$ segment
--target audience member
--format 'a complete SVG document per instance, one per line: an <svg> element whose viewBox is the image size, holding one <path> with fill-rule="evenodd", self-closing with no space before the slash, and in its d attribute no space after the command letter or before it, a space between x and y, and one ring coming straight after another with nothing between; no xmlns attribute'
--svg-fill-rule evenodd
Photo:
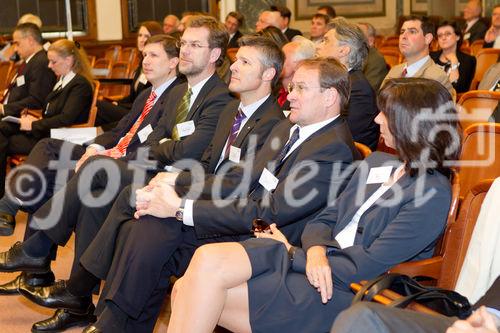
<svg viewBox="0 0 500 333"><path fill-rule="evenodd" d="M290 110L290 102L287 98L288 94L288 88L292 81L292 79L301 61L313 58L315 54L314 45L311 41L303 37L296 37L293 41L286 44L282 47L285 56L285 60L280 79L281 79L281 86L278 93L278 103L282 110Z"/></svg>
<svg viewBox="0 0 500 333"><path fill-rule="evenodd" d="M328 30L327 26L330 21L330 19L328 15L320 14L317 13L312 17L310 31L310 37L313 42L317 44L321 42L323 37L326 33Z"/></svg>
<svg viewBox="0 0 500 333"><path fill-rule="evenodd" d="M238 48L238 40L242 35L239 29L241 28L244 22L244 16L238 12L234 11L227 14L225 21L225 26L229 34L229 39L228 48Z"/></svg>
<svg viewBox="0 0 500 333"><path fill-rule="evenodd" d="M178 31L182 33L185 29L187 25L189 20L194 16L200 15L204 15L204 14L200 12L190 11L185 11L187 12L183 12L182 15L180 22L177 28Z"/></svg>
<svg viewBox="0 0 500 333"><path fill-rule="evenodd" d="M0 61L7 61L11 60L16 62L20 60L19 55L15 52L15 48L11 42L7 42L0 51ZM16 25L27 23L32 23L36 25L40 30L42 26L42 22L40 17L30 13L27 13L20 17Z"/></svg>
<svg viewBox="0 0 500 333"><path fill-rule="evenodd" d="M376 31L373 25L369 23L362 22L357 24L364 34L367 39L369 48L368 55L363 68L363 73L375 91L378 91L383 80L387 74L389 69L382 54L379 52L375 46Z"/></svg>
<svg viewBox="0 0 500 333"><path fill-rule="evenodd" d="M368 46L365 38L360 28L354 24L348 22L343 18L337 17L330 22L329 29L324 38L322 43L318 45L316 54L321 57L333 57L339 60L348 70L351 83L351 87L348 107L344 110L342 110L342 114L346 116L354 140L367 145L370 149L375 150L379 137L379 129L374 120L378 112L375 103L375 92L367 80L362 72L363 65L368 53Z"/></svg>
<svg viewBox="0 0 500 333"><path fill-rule="evenodd" d="M382 83L382 87L388 79L403 77L421 77L436 80L445 86L455 101L456 93L446 73L438 66L434 62L429 55L429 46L433 39L434 27L432 23L425 17L410 16L403 24L400 32L399 41L399 48L406 60L404 64L393 66Z"/></svg>
<svg viewBox="0 0 500 333"><path fill-rule="evenodd" d="M333 333L355 333L362 332L385 333L397 333L401 332L410 333L440 333L444 332L451 333L498 333L500 325L500 276L496 280L486 293L473 307L477 310L465 320L459 320L455 317L448 317L441 315L431 315L409 310L393 308L374 303L366 302L361 302L341 313L335 322L330 332Z"/></svg>
<svg viewBox="0 0 500 333"><path fill-rule="evenodd" d="M270 39L277 44L279 48L282 48L287 42L288 44L288 40L286 37L281 31L279 28L273 26L269 26L255 33L258 35L266 37Z"/></svg>
<svg viewBox="0 0 500 333"><path fill-rule="evenodd" d="M275 11L262 11L259 15L258 19L256 23L256 32L259 32L268 27L271 26L275 27L281 30L280 23L281 25L281 17L279 12Z"/></svg>
<svg viewBox="0 0 500 333"><path fill-rule="evenodd" d="M117 125L118 121L130 112L134 101L139 94L151 86L144 73L142 65L142 53L147 40L149 37L163 33L160 24L155 21L146 21L140 25L137 36L137 48L140 60L138 66L135 70L133 80L130 86L130 91L129 95L117 101L102 100L97 102L98 111L96 118L96 126L103 126L106 131Z"/></svg>
<svg viewBox="0 0 500 333"><path fill-rule="evenodd" d="M328 5L324 5L317 8L317 13L326 15L330 17L330 19L332 19L336 17L336 12L333 6Z"/></svg>
<svg viewBox="0 0 500 333"><path fill-rule="evenodd" d="M439 51L431 52L430 55L434 62L444 70L448 74L449 79L457 93L467 92L474 76L476 65L476 61L475 57L464 53L459 50L462 43L462 39L461 32L456 23L445 21L440 23L437 29L437 37L440 49Z"/></svg>
<svg viewBox="0 0 500 333"><path fill-rule="evenodd" d="M177 31L178 25L179 27L180 22L177 16L170 14L163 19L163 25L162 27L163 33L167 34L171 34Z"/></svg>
<svg viewBox="0 0 500 333"><path fill-rule="evenodd" d="M484 48L491 48L500 49L500 3L499 5L494 6L492 12L492 18L491 27L487 31L484 37L485 41L483 45Z"/></svg>
<svg viewBox="0 0 500 333"><path fill-rule="evenodd" d="M481 18L482 8L482 4L480 0L469 0L466 5L464 9L463 16L466 25L463 28L463 40L467 40L471 45L474 41L484 39L486 31L488 30L488 28L484 21Z"/></svg>
<svg viewBox="0 0 500 333"><path fill-rule="evenodd" d="M397 151L398 157L379 152L373 153L361 163L345 189L337 199L334 205L330 205L309 221L302 234L302 247L293 246L273 222L268 232L255 232L256 238L237 243L226 243L207 245L197 250L184 276L175 283L172 295L172 312L167 332L181 332L212 331L217 324L233 331L259 332L286 331L325 332L329 330L336 316L350 305L353 296L349 283L373 278L401 262L432 257L434 245L445 225L451 199L450 170L443 164L449 159L458 158L458 151L449 148L461 143L453 142L460 129L451 96L439 83L427 79L393 80L388 82L379 95L378 101L381 112L377 117L385 142ZM427 112L439 112L445 107L446 121L422 116ZM455 133L443 132L437 137L429 137L429 133L442 124ZM373 178L373 171L383 166L389 171L383 176ZM185 320L188 315L198 320ZM431 159L422 160L422 153ZM420 119L416 127L414 119Z"/></svg>
<svg viewBox="0 0 500 333"><path fill-rule="evenodd" d="M279 27L284 34L288 39L290 42L295 36L299 35L302 35L302 31L290 28L290 23L292 14L290 10L290 9L285 6L274 6L274 5L270 7L271 12L272 11L276 11L280 13L280 23Z"/></svg>
<svg viewBox="0 0 500 333"><path fill-rule="evenodd" d="M497 61L497 63L489 67L488 69L483 76L483 77L479 84L478 89L481 90L500 91L500 62ZM499 59L500 61L500 56Z"/></svg>

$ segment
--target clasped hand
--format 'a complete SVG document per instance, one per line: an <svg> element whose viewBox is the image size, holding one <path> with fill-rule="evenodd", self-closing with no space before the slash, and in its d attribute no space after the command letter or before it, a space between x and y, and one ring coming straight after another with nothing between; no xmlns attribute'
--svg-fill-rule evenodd
<svg viewBox="0 0 500 333"><path fill-rule="evenodd" d="M157 178L154 182L155 177L148 185L143 188L136 191L136 211L133 216L138 220L141 216L148 215L154 216L159 218L174 217L181 204L181 199L177 194L172 186L166 182L160 181Z"/></svg>

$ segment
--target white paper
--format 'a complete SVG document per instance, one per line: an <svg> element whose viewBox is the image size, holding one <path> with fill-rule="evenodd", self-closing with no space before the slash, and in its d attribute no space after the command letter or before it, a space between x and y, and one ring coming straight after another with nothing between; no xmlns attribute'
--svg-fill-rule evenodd
<svg viewBox="0 0 500 333"><path fill-rule="evenodd" d="M50 133L52 138L57 139L68 141L75 144L80 144L80 145L93 139L97 136L97 127L84 127L82 128L59 128L51 129Z"/></svg>
<svg viewBox="0 0 500 333"><path fill-rule="evenodd" d="M148 124L147 126L142 129L138 132L138 136L141 143L144 143L147 139L149 135L153 132L153 128L152 128L151 124Z"/></svg>
<svg viewBox="0 0 500 333"><path fill-rule="evenodd" d="M259 183L269 192L274 190L277 186L279 181L277 177L276 177L266 168L265 167L259 179Z"/></svg>

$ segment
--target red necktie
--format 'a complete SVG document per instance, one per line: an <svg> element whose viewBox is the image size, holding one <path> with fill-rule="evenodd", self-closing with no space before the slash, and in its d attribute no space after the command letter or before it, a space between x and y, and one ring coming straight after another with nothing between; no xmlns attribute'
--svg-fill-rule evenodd
<svg viewBox="0 0 500 333"><path fill-rule="evenodd" d="M282 87L279 92L278 97L278 102L281 107L285 104L287 100L287 96L288 94L285 88Z"/></svg>
<svg viewBox="0 0 500 333"><path fill-rule="evenodd" d="M152 108L156 97L156 94L153 90L146 102L142 112L134 124L129 130L127 134L120 140L116 146L103 152L102 154L114 158L119 158L124 156L129 144L146 116L148 115Z"/></svg>

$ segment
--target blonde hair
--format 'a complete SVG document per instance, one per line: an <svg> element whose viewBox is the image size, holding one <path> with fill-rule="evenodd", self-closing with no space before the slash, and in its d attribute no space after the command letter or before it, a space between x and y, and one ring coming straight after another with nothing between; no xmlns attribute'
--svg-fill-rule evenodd
<svg viewBox="0 0 500 333"><path fill-rule="evenodd" d="M81 75L87 79L93 87L93 77L86 53L83 49L78 42L74 42L67 39L60 39L51 44L48 50L55 52L60 56L65 58L71 56L72 56L74 61L72 68L73 72L77 73Z"/></svg>
<svg viewBox="0 0 500 333"><path fill-rule="evenodd" d="M20 17L17 23L17 25L19 25L25 23L32 23L38 26L38 28L41 28L42 26L42 22L39 16L37 16L31 13L27 13Z"/></svg>

